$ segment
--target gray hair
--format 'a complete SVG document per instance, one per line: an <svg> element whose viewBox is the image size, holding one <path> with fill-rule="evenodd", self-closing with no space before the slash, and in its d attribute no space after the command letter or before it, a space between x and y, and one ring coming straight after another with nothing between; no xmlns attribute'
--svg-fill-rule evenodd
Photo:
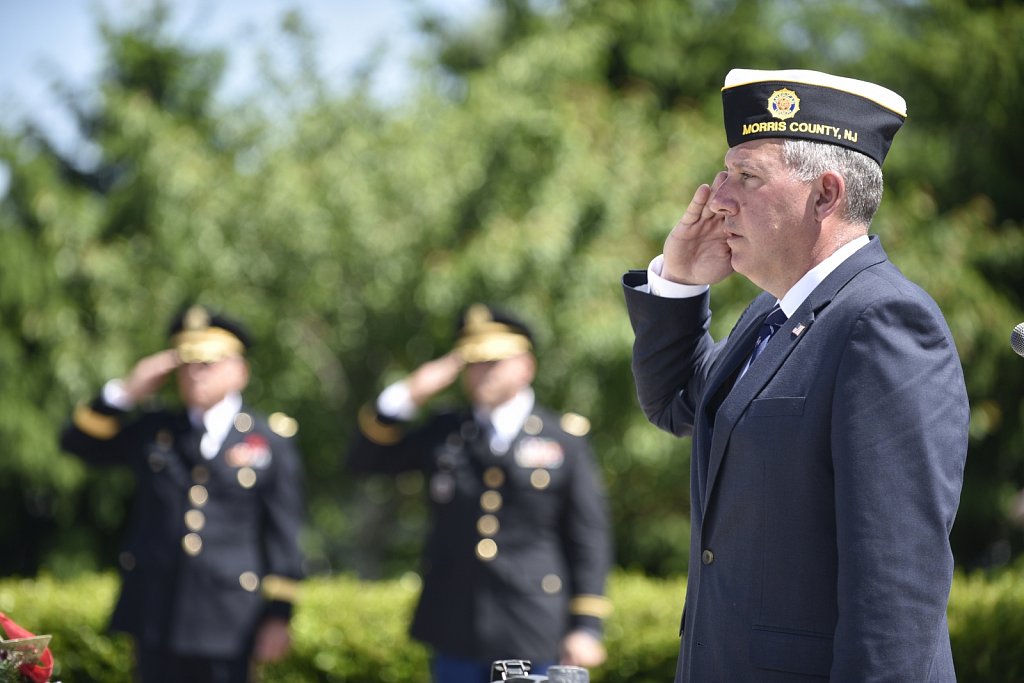
<svg viewBox="0 0 1024 683"><path fill-rule="evenodd" d="M839 218L868 227L881 202L883 190L883 179L880 166L867 155L837 145L797 139L784 139L783 161L799 181L808 182L831 170L843 175L846 188L846 204L840 210Z"/></svg>

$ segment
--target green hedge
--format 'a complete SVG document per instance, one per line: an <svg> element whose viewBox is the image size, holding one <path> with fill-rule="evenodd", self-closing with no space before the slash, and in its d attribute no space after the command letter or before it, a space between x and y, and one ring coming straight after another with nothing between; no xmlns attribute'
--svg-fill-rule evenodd
<svg viewBox="0 0 1024 683"><path fill-rule="evenodd" d="M414 580L367 582L348 576L311 579L304 584L294 623L295 648L288 660L265 669L262 683L331 682L360 683L409 683L427 681L427 655L424 649L406 637L405 629L419 588ZM131 648L127 639L105 635L104 625L117 591L116 577L107 573L61 582L48 578L0 580L0 608L32 631L53 634L52 646L60 679L67 683L130 683ZM1024 566L994 574L956 575L949 605L950 630L960 683L1017 683L1024 680ZM620 572L612 577L609 590L616 609L607 626L608 664L590 673L594 683L664 683L673 679L678 623L684 579L658 580Z"/></svg>

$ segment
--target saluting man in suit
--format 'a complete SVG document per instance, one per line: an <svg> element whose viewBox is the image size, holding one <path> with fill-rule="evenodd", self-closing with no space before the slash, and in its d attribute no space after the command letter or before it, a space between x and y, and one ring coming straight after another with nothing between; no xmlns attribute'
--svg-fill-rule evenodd
<svg viewBox="0 0 1024 683"><path fill-rule="evenodd" d="M81 404L61 433L61 447L93 465L131 467L137 488L129 533L119 558L123 586L111 620L111 630L129 633L135 638L138 678L144 683L242 683L250 680L251 661L275 661L290 649L289 620L303 566L297 539L303 517L302 471L299 453L292 439L298 428L295 420L279 412L266 418L244 406L241 394L250 376L245 354L250 337L238 322L195 305L174 321L170 331L170 348L141 359L125 379L110 381L90 404ZM184 407L135 411L174 373Z"/></svg>
<svg viewBox="0 0 1024 683"><path fill-rule="evenodd" d="M490 663L503 659L530 659L537 674L556 662L591 668L605 661L601 622L611 609L603 591L612 556L604 488L585 436L590 424L581 414L557 414L536 404L531 386L536 370L532 335L527 325L511 314L477 303L460 318L454 349L385 389L373 406L364 407L348 457L349 468L358 472L396 473L416 469L426 474L432 525L422 554L423 589L411 626L411 635L433 649L432 673L437 683L484 683L490 680ZM419 408L460 378L470 406L435 412L414 424Z"/></svg>
<svg viewBox="0 0 1024 683"><path fill-rule="evenodd" d="M727 75L722 93L728 149L724 168L710 185L701 185L649 269L626 274L624 292L635 335L633 367L640 404L654 425L679 436L691 436L691 554L676 682L811 681L955 681L945 610L954 567L948 538L958 505L968 440L969 408L961 366L950 330L934 301L892 265L869 226L882 196L882 161L906 115L906 103L897 93L872 83L805 70L767 71L736 69ZM740 317L728 337L716 343L710 334L709 287L738 272L764 290Z"/></svg>

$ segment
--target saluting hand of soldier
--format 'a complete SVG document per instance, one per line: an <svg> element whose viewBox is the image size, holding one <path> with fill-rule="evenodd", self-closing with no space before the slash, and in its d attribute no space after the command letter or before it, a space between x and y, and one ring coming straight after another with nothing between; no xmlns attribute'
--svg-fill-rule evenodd
<svg viewBox="0 0 1024 683"><path fill-rule="evenodd" d="M158 390L174 370L182 364L177 352L172 349L164 350L143 358L137 362L130 373L123 381L123 386L128 395L136 402L143 400Z"/></svg>
<svg viewBox="0 0 1024 683"><path fill-rule="evenodd" d="M460 354L453 350L443 356L425 363L411 373L406 381L412 400L419 406L423 406L429 399L455 382L465 363Z"/></svg>
<svg viewBox="0 0 1024 683"><path fill-rule="evenodd" d="M723 171L718 173L712 185L703 184L698 187L684 214L668 236L664 246L664 263L662 277L675 282L690 284L715 284L732 273L731 254L724 229L724 217L711 209L710 202L714 194L726 179L727 173Z"/></svg>

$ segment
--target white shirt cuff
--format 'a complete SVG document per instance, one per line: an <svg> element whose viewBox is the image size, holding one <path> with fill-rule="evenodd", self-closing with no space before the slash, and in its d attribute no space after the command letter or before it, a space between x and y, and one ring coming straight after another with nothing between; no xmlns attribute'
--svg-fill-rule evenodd
<svg viewBox="0 0 1024 683"><path fill-rule="evenodd" d="M114 379L109 381L103 386L102 393L102 398L105 403L112 407L126 412L131 410L135 407L135 403L124 389L124 385L122 379Z"/></svg>
<svg viewBox="0 0 1024 683"><path fill-rule="evenodd" d="M652 260L647 270L648 282L647 292L653 295L668 298L689 298L701 295L709 289L709 285L692 285L673 282L660 276L663 269L664 255L659 255Z"/></svg>
<svg viewBox="0 0 1024 683"><path fill-rule="evenodd" d="M377 398L377 410L379 414L394 419L404 421L410 421L416 417L417 407L411 396L408 386L405 381L399 381L385 388Z"/></svg>

